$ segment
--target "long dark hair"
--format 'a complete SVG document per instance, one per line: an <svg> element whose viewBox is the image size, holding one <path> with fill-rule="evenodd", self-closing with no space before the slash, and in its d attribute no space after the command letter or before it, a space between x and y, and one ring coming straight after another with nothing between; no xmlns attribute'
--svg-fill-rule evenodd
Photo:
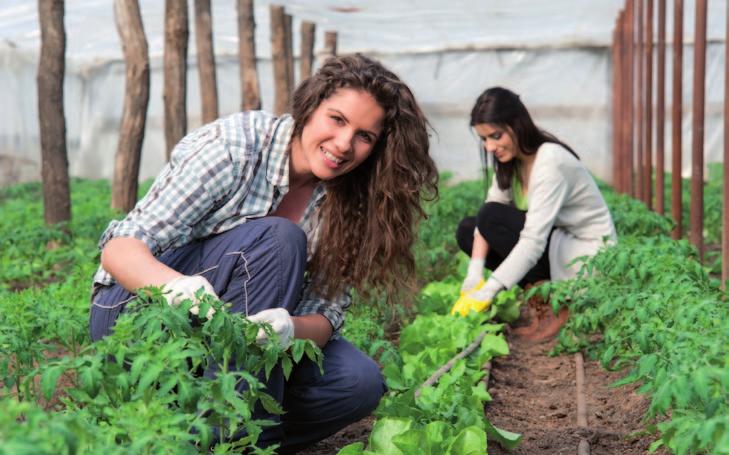
<svg viewBox="0 0 729 455"><path fill-rule="evenodd" d="M549 142L561 145L579 159L573 149L553 135L537 127L533 121L528 111L516 93L501 87L493 87L484 91L478 98L471 112L470 127L487 123L506 129L507 127L513 132L515 145L526 155L533 155L543 143ZM502 190L510 188L516 165L516 160L512 160L506 163L501 163L494 159L494 166L498 185Z"/></svg>
<svg viewBox="0 0 729 455"><path fill-rule="evenodd" d="M414 288L415 261L412 249L416 236L416 223L426 216L421 204L425 200L437 197L438 173L429 151L428 123L409 88L393 73L373 59L358 54L329 58L315 75L300 83L293 96L294 137L300 137L304 127L315 109L338 89L347 88L362 90L370 94L385 111L383 130L370 156L352 171L325 182L326 198L320 209L321 229L319 243L309 266L317 289L326 298L352 285L365 296L371 287L393 295Z"/></svg>

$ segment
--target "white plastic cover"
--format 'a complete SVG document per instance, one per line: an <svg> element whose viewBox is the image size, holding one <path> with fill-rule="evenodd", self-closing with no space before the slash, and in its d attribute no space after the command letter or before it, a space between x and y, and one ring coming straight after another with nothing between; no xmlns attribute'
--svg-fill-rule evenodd
<svg viewBox="0 0 729 455"><path fill-rule="evenodd" d="M317 24L317 50L322 46L324 30L337 30L339 53L364 52L382 61L411 86L435 129L431 146L439 169L452 171L457 179L478 177L480 164L477 142L468 127L468 114L478 94L491 85L503 85L519 93L539 125L571 144L598 177L611 180L611 137L610 114L611 58L609 46L621 0L447 0L364 0L348 3L332 0L281 1L294 19L294 50L298 55L300 22L307 19ZM67 61L64 97L70 171L73 176L111 178L124 91L124 64L110 0L73 0L66 2ZM0 144L0 185L39 178L40 172L36 76L40 39L36 2L25 0L4 0L0 6ZM156 176L164 162L164 150L161 61L163 46L164 1L144 0L140 2L151 58L151 92L140 177ZM723 139L724 29L727 2L709 2L709 44L707 53L705 150L708 161L721 161ZM239 110L240 97L237 55L237 20L234 0L212 0L220 112L222 116ZM273 90L268 14L271 0L257 0L255 9L257 50L264 110L272 108ZM685 0L684 105L684 174L690 172L691 119L694 1ZM190 27L188 89L188 128L200 125L200 103L195 54L193 6L189 1ZM666 97L670 107L670 49L667 60ZM668 40L672 29L672 1L668 1ZM670 154L670 124L666 123L666 146Z"/></svg>

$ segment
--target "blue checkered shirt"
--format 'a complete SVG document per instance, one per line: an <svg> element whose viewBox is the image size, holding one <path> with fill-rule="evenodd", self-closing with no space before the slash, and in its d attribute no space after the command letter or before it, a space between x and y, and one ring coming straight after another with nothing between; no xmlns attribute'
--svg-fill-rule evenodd
<svg viewBox="0 0 729 455"><path fill-rule="evenodd" d="M169 162L163 169L146 195L124 219L112 221L102 235L98 245L101 250L112 237L132 237L143 241L156 257L170 248L177 248L197 239L224 232L249 220L266 216L275 210L288 190L289 174L288 146L292 135L293 120L288 114L278 118L261 111L251 111L231 115L204 126L188 134L174 149ZM350 293L346 292L331 300L323 299L310 290L312 280L307 280L294 315L322 314L331 322L336 338L344 320L344 311L351 303ZM299 224L306 234L310 257L317 243L319 218L317 214L325 193L321 183L315 189ZM94 277L94 283L105 285L114 283L113 277L100 266Z"/></svg>

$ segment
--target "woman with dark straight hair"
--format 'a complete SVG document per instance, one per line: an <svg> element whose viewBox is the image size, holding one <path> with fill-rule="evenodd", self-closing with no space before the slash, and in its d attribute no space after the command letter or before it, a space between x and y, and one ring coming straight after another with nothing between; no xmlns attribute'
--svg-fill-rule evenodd
<svg viewBox="0 0 729 455"><path fill-rule="evenodd" d="M483 143L484 153L494 154L495 174L485 202L476 216L464 218L459 224L456 235L459 247L472 258L462 288L463 297L453 306L452 313L467 314L470 310L483 311L499 291L517 284L522 286L544 280L562 280L574 277L580 266L572 261L577 257L594 255L605 242L616 242L617 236L609 210L592 176L573 150L555 137L537 127L518 95L505 88L494 87L488 89L479 96L472 110L470 123ZM482 280L484 266L493 271L486 283Z"/></svg>
<svg viewBox="0 0 729 455"><path fill-rule="evenodd" d="M201 291L230 304L229 311L257 322L269 323L284 349L296 338L313 340L323 350L323 375L315 363L305 359L293 366L287 380L279 367L266 380L266 392L277 400L286 413L276 417L261 409L254 412L253 418L280 421L280 425L265 428L258 440L259 448L279 444L278 453L293 453L368 415L377 405L386 388L377 363L340 336L345 311L351 302L351 288L365 294L374 289L391 295L414 288L415 263L412 251L418 221L423 217L422 200L437 196L437 171L429 153L427 122L412 92L400 78L376 61L359 54L329 58L313 76L300 83L293 96L292 115L275 116L262 111L241 112L220 119L188 134L174 149L170 159L146 195L122 221L112 221L100 239L101 264L94 278L90 319L91 338L96 341L109 334L128 303L142 287L160 286L170 306L190 299L192 313L200 313L198 296ZM267 342L263 329L258 333L259 342ZM244 393L245 381L235 387ZM217 372L205 371L206 378Z"/></svg>

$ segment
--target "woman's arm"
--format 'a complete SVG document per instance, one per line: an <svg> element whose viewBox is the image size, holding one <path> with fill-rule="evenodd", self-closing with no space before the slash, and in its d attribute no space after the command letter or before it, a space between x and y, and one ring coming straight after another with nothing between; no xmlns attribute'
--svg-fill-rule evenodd
<svg viewBox="0 0 729 455"><path fill-rule="evenodd" d="M488 244L481 234L475 229L472 250L471 259L485 259L487 255L488 251Z"/></svg>
<svg viewBox="0 0 729 455"><path fill-rule="evenodd" d="M309 339L315 342L320 348L325 346L332 335L333 331L332 325L327 318L320 314L308 314L310 315L296 316L292 317L294 325L294 338Z"/></svg>
<svg viewBox="0 0 729 455"><path fill-rule="evenodd" d="M128 237L118 237L110 240L104 247L101 254L101 266L123 287L130 292L134 292L138 289L147 286L160 286L181 275L180 273L160 262L154 257L145 243L139 239Z"/></svg>

